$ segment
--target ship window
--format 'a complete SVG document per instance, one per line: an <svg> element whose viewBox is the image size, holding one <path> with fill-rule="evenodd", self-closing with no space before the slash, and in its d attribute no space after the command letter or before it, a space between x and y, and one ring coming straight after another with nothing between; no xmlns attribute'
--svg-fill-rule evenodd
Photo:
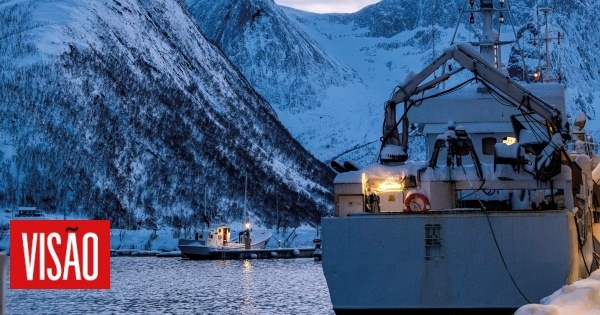
<svg viewBox="0 0 600 315"><path fill-rule="evenodd" d="M494 146L497 142L496 138L492 137L487 137L482 139L482 150L484 155L494 155Z"/></svg>
<svg viewBox="0 0 600 315"><path fill-rule="evenodd" d="M211 240L213 237L213 235L211 233L210 236Z"/></svg>
<svg viewBox="0 0 600 315"><path fill-rule="evenodd" d="M505 137L501 139L504 144L511 145L517 142L517 139L514 137Z"/></svg>

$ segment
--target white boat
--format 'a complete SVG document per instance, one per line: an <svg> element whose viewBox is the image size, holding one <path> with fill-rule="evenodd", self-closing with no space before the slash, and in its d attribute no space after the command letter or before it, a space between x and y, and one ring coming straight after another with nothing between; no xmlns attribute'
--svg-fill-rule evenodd
<svg viewBox="0 0 600 315"><path fill-rule="evenodd" d="M231 236L231 230L228 225L222 224L218 224L213 228L196 232L193 239L179 239L178 246L183 257L193 259L203 259L218 258L218 253L222 251L233 250L239 250L264 249L271 237L271 232L264 229L256 229L246 226L244 230L238 233L232 241Z"/></svg>
<svg viewBox="0 0 600 315"><path fill-rule="evenodd" d="M225 224L217 224L212 228L195 232L194 239L179 239L178 244L182 257L193 259L204 259L219 258L219 253L223 251L264 249L273 234L265 229L258 229L251 227L247 214L247 175L245 182L244 209L244 221L243 230L237 233L237 237L231 240L231 230L229 226ZM211 223L206 218L207 228Z"/></svg>
<svg viewBox="0 0 600 315"><path fill-rule="evenodd" d="M409 76L386 103L380 163L357 170L341 170L334 181L335 215L322 220L322 264L335 314L511 314L522 305L538 301L565 285L586 277L597 268L592 231L593 219L598 210L594 202L600 195L600 160L584 128L586 115L577 115L572 129L566 116L564 88L558 83L519 84L497 67L499 56L497 32L492 31L492 16L505 1L480 0L472 10L482 12L484 28L478 50L469 44L454 45L418 74ZM407 151L409 125L423 136L427 161L409 161ZM458 84L456 89L439 89L440 83L458 73L471 71L471 83ZM447 69L450 64L454 70L441 71L443 75L431 76L436 69ZM403 116L397 118L396 105L403 105Z"/></svg>

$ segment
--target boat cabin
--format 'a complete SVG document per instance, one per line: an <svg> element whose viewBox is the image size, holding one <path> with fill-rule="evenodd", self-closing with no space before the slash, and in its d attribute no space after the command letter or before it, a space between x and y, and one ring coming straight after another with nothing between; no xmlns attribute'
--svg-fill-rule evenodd
<svg viewBox="0 0 600 315"><path fill-rule="evenodd" d="M426 100L420 106L412 108L408 114L409 121L417 127L417 134L425 138L426 160L430 159L434 151L436 139L447 131L449 120L457 126L462 126L471 139L478 157L481 162L490 164L494 162L495 144L500 143L514 143L518 137L515 133L511 117L516 116L520 121L526 118L520 118L521 113L516 107L504 105L498 101L497 96L490 93L481 86L477 85L472 85L452 93ZM534 94L539 96L562 112L565 112L565 98L564 87L557 83L523 85ZM462 152L463 161L467 164L471 164L472 160L467 152ZM446 156L439 155L439 163L445 163ZM428 93L433 94L438 91Z"/></svg>
<svg viewBox="0 0 600 315"><path fill-rule="evenodd" d="M230 228L225 225L218 225L217 227L207 230L197 231L194 236L195 241L199 241L203 245L210 246L214 246L218 247L225 246L230 242L230 237L231 233Z"/></svg>

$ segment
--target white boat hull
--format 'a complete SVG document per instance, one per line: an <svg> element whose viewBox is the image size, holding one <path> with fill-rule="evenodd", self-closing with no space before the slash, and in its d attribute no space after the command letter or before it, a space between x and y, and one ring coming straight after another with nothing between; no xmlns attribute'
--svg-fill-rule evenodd
<svg viewBox="0 0 600 315"><path fill-rule="evenodd" d="M336 314L385 312L414 314L419 312L429 314L439 311L457 310L461 313L477 312L483 309L509 313L529 302L538 302L562 286L587 275L578 247L578 235L572 214L565 211L523 211L489 212L489 219L482 211L455 211L446 213L379 215L355 215L322 219L323 257L323 268ZM588 269L592 265L591 247L585 250ZM432 225L437 230L434 241L430 235ZM498 246L506 263L505 268ZM497 247L490 225L497 241Z"/></svg>
<svg viewBox="0 0 600 315"><path fill-rule="evenodd" d="M178 243L178 247L181 251L182 257L193 259L205 259L218 258L218 253L222 251L235 250L241 250L246 249L245 244L241 244L237 242L231 242L223 246L213 246L205 245L205 242L192 239L179 239ZM256 249L264 249L271 237L271 232L264 231L255 235L249 249L253 250Z"/></svg>

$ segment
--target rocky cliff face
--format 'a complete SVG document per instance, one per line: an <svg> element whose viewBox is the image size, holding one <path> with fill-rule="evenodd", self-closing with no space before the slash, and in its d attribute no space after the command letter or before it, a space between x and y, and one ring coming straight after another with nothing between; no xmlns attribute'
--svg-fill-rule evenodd
<svg viewBox="0 0 600 315"><path fill-rule="evenodd" d="M299 28L292 24L282 10L271 0L231 1L227 0L205 1L188 0L188 5L205 36L216 43L249 80L256 89L269 100L278 111L288 111L293 114L320 106L319 98L330 85L344 85L344 81L354 79L354 74L349 68L330 56ZM317 77L320 80L310 80Z"/></svg>
<svg viewBox="0 0 600 315"><path fill-rule="evenodd" d="M152 226L162 223L185 227L197 222L204 212L230 219L241 217L244 204L244 178L248 178L249 210L266 224L275 224L276 211L291 224L317 221L330 207L332 172L301 147L279 122L274 111L221 52L206 40L182 2L170 0L146 1L120 0L82 1L30 0L0 3L0 129L2 152L0 179L0 201L5 207L34 206L50 211L70 211L93 217L110 219L114 227Z"/></svg>

